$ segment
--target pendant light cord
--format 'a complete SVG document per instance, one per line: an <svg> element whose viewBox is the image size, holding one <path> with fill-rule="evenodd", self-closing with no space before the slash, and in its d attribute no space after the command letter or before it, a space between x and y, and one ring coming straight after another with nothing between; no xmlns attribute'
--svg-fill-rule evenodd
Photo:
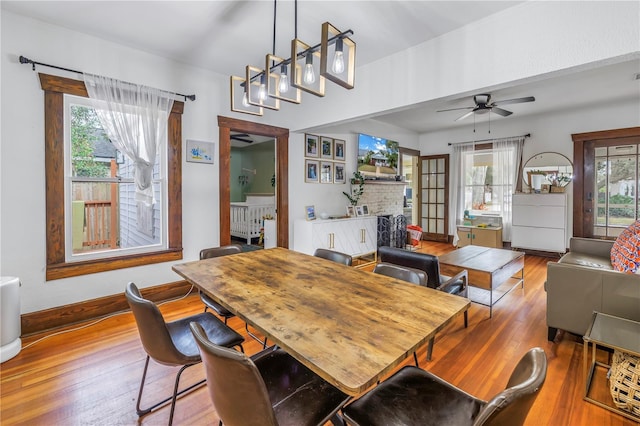
<svg viewBox="0 0 640 426"><path fill-rule="evenodd" d="M274 0L273 21L273 36L272 55L276 56L276 31L277 5L277 0Z"/></svg>

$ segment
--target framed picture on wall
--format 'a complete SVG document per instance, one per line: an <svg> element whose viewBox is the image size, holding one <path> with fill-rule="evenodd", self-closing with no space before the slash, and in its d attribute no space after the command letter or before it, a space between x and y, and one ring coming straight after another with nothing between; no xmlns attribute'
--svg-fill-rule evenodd
<svg viewBox="0 0 640 426"><path fill-rule="evenodd" d="M345 183L345 164L343 163L336 163L338 162L334 163L334 183L338 184L342 184Z"/></svg>
<svg viewBox="0 0 640 426"><path fill-rule="evenodd" d="M319 162L315 160L305 160L305 182L310 183L319 183Z"/></svg>
<svg viewBox="0 0 640 426"><path fill-rule="evenodd" d="M333 139L325 137L321 137L321 149L320 153L321 158L326 159L333 159Z"/></svg>
<svg viewBox="0 0 640 426"><path fill-rule="evenodd" d="M315 135L305 134L305 157L318 157L319 152L318 141L319 137Z"/></svg>
<svg viewBox="0 0 640 426"><path fill-rule="evenodd" d="M320 163L320 182L323 183L333 183L333 163L331 162L324 162L324 161Z"/></svg>
<svg viewBox="0 0 640 426"><path fill-rule="evenodd" d="M341 161L345 161L345 142L344 140L334 139L334 159L337 160Z"/></svg>

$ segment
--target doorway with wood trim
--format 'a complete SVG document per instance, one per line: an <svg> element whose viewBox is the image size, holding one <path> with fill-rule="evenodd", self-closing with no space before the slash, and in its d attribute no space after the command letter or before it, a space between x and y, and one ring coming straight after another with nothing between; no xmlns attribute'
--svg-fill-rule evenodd
<svg viewBox="0 0 640 426"><path fill-rule="evenodd" d="M218 115L219 137L219 173L220 245L231 244L231 187L230 183L231 175L230 165L231 159L231 132L238 132L275 138L276 149L275 179L277 183L275 187L276 209L277 246L288 248L289 237L288 212L288 144L289 133L288 129L219 116Z"/></svg>

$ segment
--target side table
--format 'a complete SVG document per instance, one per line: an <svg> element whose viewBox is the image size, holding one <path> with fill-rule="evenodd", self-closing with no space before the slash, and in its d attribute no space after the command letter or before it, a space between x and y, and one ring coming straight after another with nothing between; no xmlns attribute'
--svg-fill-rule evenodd
<svg viewBox="0 0 640 426"><path fill-rule="evenodd" d="M640 357L640 322L625 319L598 312L594 312L591 324L583 338L583 360L585 383L584 400L592 403L636 421L640 421L640 417L628 411L621 410L611 401L609 402L598 400L590 393L593 379L597 375L605 375L611 366L596 360L596 346L599 345L606 348L616 349ZM589 346L591 344L591 361L588 360Z"/></svg>

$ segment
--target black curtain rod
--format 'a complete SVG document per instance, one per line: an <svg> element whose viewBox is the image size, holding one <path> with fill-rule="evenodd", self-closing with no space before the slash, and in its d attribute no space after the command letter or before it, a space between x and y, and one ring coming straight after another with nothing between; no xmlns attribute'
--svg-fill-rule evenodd
<svg viewBox="0 0 640 426"><path fill-rule="evenodd" d="M527 134L518 136L514 136L501 138L486 139L482 140L478 140L462 142L448 143L449 146L457 144L473 143L477 143L493 141L503 139L513 138L522 137L527 138L531 136L530 132Z"/></svg>
<svg viewBox="0 0 640 426"><path fill-rule="evenodd" d="M32 70L35 71L35 66L37 65L44 66L61 70L80 74L84 75L84 72L67 68L61 67L54 65L38 62L32 60L25 57L21 55L19 58L19 62L22 64L32 64ZM195 102L196 96L195 94L190 95L186 95L178 93L175 93L175 95L185 98L185 102L187 99Z"/></svg>

